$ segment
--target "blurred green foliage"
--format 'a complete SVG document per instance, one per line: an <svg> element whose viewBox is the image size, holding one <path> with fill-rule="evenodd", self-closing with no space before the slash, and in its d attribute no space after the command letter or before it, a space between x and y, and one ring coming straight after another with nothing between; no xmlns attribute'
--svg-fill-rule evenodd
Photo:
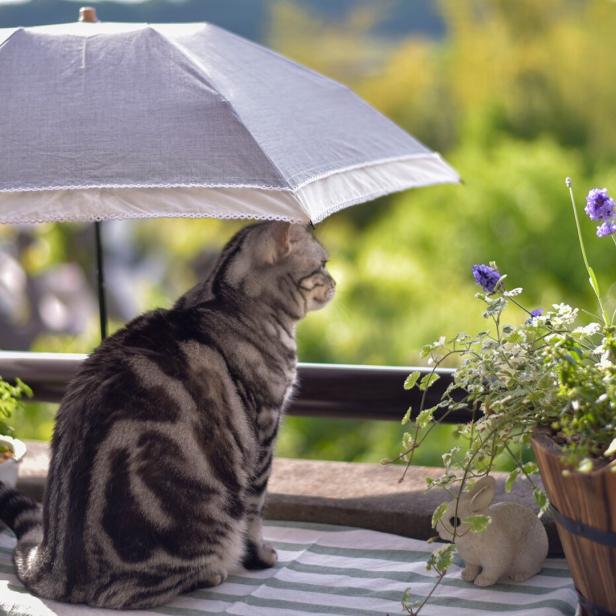
<svg viewBox="0 0 616 616"><path fill-rule="evenodd" d="M565 175L573 177L579 206L589 187L607 186L616 191L616 121L616 56L608 45L616 29L616 4L605 0L465 0L444 0L440 5L447 28L445 39L410 38L393 42L371 33L380 18L377 6L363 5L340 22L329 22L288 1L273 4L268 43L277 50L346 84L429 146L442 152L461 174L466 184L413 190L339 213L321 224L316 232L331 252L330 269L338 281L338 294L331 306L308 317L299 329L300 360L307 361L411 365L419 362L419 348L438 336L484 328L470 271L472 263L496 261L513 286L524 286L529 309L565 301L593 309L576 240L564 184ZM176 220L137 223L136 234L141 248L163 254L168 268L162 280L145 281L139 295L142 308L168 304L194 282L188 263L205 246L220 246L238 225L218 221ZM388 423L286 418L278 450L281 455L372 461L396 454L402 428ZM31 267L42 267L69 254L70 234L66 226L56 226L58 230L42 229L40 239L47 247L33 254ZM594 225L585 224L589 254L597 273L609 274L614 247L594 238ZM18 428L22 436L48 436L50 410L40 406L27 412ZM442 428L417 463L438 464L454 438L449 428ZM38 341L37 349L89 350L95 342L91 335L87 341ZM612 308L616 303L616 288L608 291Z"/></svg>
<svg viewBox="0 0 616 616"><path fill-rule="evenodd" d="M0 377L0 435L9 436L13 436L14 427L11 418L14 412L20 408L20 400L25 397L32 397L32 390L18 378L14 383L5 381Z"/></svg>

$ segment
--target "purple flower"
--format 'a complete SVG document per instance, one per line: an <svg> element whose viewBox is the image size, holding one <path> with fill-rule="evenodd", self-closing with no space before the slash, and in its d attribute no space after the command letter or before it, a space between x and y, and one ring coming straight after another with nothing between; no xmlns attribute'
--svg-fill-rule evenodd
<svg viewBox="0 0 616 616"><path fill-rule="evenodd" d="M475 264L472 268L472 272L476 282L482 287L484 291L491 293L495 290L497 284L501 276L497 270L487 265L481 264Z"/></svg>
<svg viewBox="0 0 616 616"><path fill-rule="evenodd" d="M616 233L616 222L612 221L606 221L598 227L596 233L598 237L603 237L611 235Z"/></svg>
<svg viewBox="0 0 616 616"><path fill-rule="evenodd" d="M595 189L590 190L587 196L587 204L585 208L585 211L591 220L596 221L600 220L605 221L612 217L615 211L615 203L613 199L609 197L607 189Z"/></svg>
<svg viewBox="0 0 616 616"><path fill-rule="evenodd" d="M528 324L532 324L534 321L534 319L540 316L545 312L542 308L538 308L530 311L529 314L530 315L526 322Z"/></svg>

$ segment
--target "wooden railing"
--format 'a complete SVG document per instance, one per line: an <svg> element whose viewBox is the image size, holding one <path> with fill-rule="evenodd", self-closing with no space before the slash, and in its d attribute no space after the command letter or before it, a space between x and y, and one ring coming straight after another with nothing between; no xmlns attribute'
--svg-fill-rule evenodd
<svg viewBox="0 0 616 616"><path fill-rule="evenodd" d="M404 380L411 370L418 370L423 373L431 372L430 368L321 364L299 363L299 387L287 414L293 415L355 419L370 419L399 421L410 405L415 415L419 410L422 393L417 386L408 392L403 389ZM86 356L77 354L36 353L2 351L0 355L0 376L8 380L19 377L33 389L35 401L59 402L69 381L73 378ZM453 369L438 369L440 378L426 394L425 408L430 407L438 403L445 388L452 382ZM466 423L471 417L470 410L457 410L446 417L448 423Z"/></svg>

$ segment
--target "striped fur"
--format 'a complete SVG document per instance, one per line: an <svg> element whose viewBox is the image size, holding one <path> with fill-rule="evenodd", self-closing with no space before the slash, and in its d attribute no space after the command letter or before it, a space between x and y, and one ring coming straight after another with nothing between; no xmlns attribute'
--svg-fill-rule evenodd
<svg viewBox="0 0 616 616"><path fill-rule="evenodd" d="M226 244L209 278L184 295L171 310L156 310L139 317L108 339L87 359L68 389L57 416L46 496L42 513L34 502L0 484L0 517L17 533L18 541L14 557L18 576L31 591L45 598L109 608L143 608L159 605L192 588L221 584L230 569L242 562L248 569L274 566L277 555L261 536L261 513L272 462L272 452L283 409L290 396L296 376L295 323L309 311L323 307L333 296L335 283L325 269L326 252L304 227L285 223L263 223L243 228Z"/></svg>

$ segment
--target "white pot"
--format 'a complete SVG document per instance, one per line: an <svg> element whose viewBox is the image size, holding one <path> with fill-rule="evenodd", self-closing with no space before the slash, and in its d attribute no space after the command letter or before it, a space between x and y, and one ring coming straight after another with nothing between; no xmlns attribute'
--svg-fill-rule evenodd
<svg viewBox="0 0 616 616"><path fill-rule="evenodd" d="M26 446L24 442L7 436L1 435L0 438L0 445L8 446L13 452L13 457L6 459L0 464L0 481L6 485L14 488L16 485L18 473L18 466L26 453Z"/></svg>

